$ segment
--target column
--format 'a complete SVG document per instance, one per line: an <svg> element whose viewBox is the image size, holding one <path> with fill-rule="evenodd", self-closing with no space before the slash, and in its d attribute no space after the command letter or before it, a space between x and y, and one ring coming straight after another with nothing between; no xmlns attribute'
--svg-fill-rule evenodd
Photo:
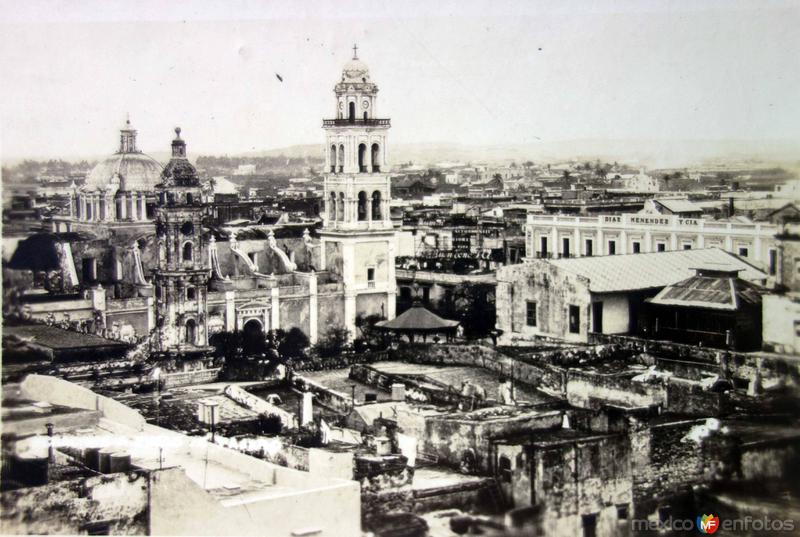
<svg viewBox="0 0 800 537"><path fill-rule="evenodd" d="M316 343L318 336L318 310L317 277L315 273L311 273L308 280L309 288L309 339L312 344Z"/></svg>
<svg viewBox="0 0 800 537"><path fill-rule="evenodd" d="M236 329L235 296L235 291L225 291L225 330L228 332L232 332Z"/></svg>
<svg viewBox="0 0 800 537"><path fill-rule="evenodd" d="M154 297L151 296L146 298L147 318L147 329L148 333L153 330L156 326L156 320L155 301Z"/></svg>
<svg viewBox="0 0 800 537"><path fill-rule="evenodd" d="M644 232L643 247L641 251L644 253L647 253L655 251L653 247L651 230L647 227Z"/></svg>
<svg viewBox="0 0 800 537"><path fill-rule="evenodd" d="M277 330L280 326L280 312L279 295L280 291L278 287L273 287L271 290L271 330Z"/></svg>
<svg viewBox="0 0 800 537"><path fill-rule="evenodd" d="M139 195L140 207L140 220L147 220L146 211L146 197L144 193L140 193Z"/></svg>
<svg viewBox="0 0 800 537"><path fill-rule="evenodd" d="M672 251L676 251L678 250L678 246L677 233L673 231L673 232L670 233L670 250Z"/></svg>
<svg viewBox="0 0 800 537"><path fill-rule="evenodd" d="M558 228L554 225L551 230L551 237L550 241L552 244L552 257L557 258L560 251L558 240L559 239L558 234Z"/></svg>
<svg viewBox="0 0 800 537"><path fill-rule="evenodd" d="M356 332L355 320L356 314L356 296L355 292L346 290L344 298L344 324L349 333L349 337L351 341L355 338Z"/></svg>
<svg viewBox="0 0 800 537"><path fill-rule="evenodd" d="M580 228L576 226L573 236L573 243L571 255L575 257L582 257L583 247L581 243L581 238Z"/></svg>
<svg viewBox="0 0 800 537"><path fill-rule="evenodd" d="M598 228L597 233L596 240L597 244L594 245L594 250L593 255L605 255L606 249L604 232L602 228Z"/></svg>
<svg viewBox="0 0 800 537"><path fill-rule="evenodd" d="M133 222L137 220L137 213L135 203L135 194L133 193L128 194L129 212L130 218Z"/></svg>
<svg viewBox="0 0 800 537"><path fill-rule="evenodd" d="M620 237L620 245L619 254L628 254L628 240L627 231L621 228L619 237Z"/></svg>

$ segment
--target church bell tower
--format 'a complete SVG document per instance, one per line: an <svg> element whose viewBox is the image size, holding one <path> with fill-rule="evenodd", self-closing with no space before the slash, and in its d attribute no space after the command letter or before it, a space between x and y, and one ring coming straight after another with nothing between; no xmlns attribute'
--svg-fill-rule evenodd
<svg viewBox="0 0 800 537"><path fill-rule="evenodd" d="M387 138L391 120L377 116L377 85L371 81L368 67L357 57L358 48L353 46L353 58L345 64L341 77L334 87L335 114L333 119L323 119L323 128L326 134L324 192L325 206L324 223L321 235L323 263L327 270L339 276L344 284L344 326L356 337L355 317L376 314L388 319L394 318L396 291L395 268L395 235L390 216L390 185Z"/></svg>
<svg viewBox="0 0 800 537"><path fill-rule="evenodd" d="M181 128L175 128L176 136L172 143L172 157L162 173L162 183L158 185L158 204L156 210L156 233L158 244L158 261L154 276L156 290L157 322L160 332L161 350L178 353L183 355L208 351L208 336L206 324L208 282L210 274L207 246L203 232L203 220L208 208L202 198L202 187L195 168L189 161L186 154L186 142L180 137Z"/></svg>

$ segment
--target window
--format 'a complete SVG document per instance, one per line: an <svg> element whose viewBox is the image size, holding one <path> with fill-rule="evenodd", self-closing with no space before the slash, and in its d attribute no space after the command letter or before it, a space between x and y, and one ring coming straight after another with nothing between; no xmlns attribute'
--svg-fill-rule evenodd
<svg viewBox="0 0 800 537"><path fill-rule="evenodd" d="M769 249L769 254L768 271L769 275L775 275L777 271L777 251L773 249Z"/></svg>
<svg viewBox="0 0 800 537"><path fill-rule="evenodd" d="M85 524L84 529L87 535L110 535L110 524L102 522L94 522L96 523Z"/></svg>
<svg viewBox="0 0 800 537"><path fill-rule="evenodd" d="M580 332L580 310L578 306L574 305L570 305L568 318L569 322L569 332L576 334Z"/></svg>
<svg viewBox="0 0 800 537"><path fill-rule="evenodd" d="M423 290L423 302L428 303L430 299L430 288L428 287L423 287L422 292Z"/></svg>
<svg viewBox="0 0 800 537"><path fill-rule="evenodd" d="M628 505L617 505L617 514L618 520L627 520L628 518Z"/></svg>
<svg viewBox="0 0 800 537"><path fill-rule="evenodd" d="M616 253L616 241L611 240L613 241L608 241L608 254L611 255L615 255Z"/></svg>
<svg viewBox="0 0 800 537"><path fill-rule="evenodd" d="M685 250L691 250L692 248L692 243L690 242L686 242L682 244L682 249Z"/></svg>
<svg viewBox="0 0 800 537"><path fill-rule="evenodd" d="M193 287L188 287L186 290L186 300L195 300L196 298L196 289Z"/></svg>
<svg viewBox="0 0 800 537"><path fill-rule="evenodd" d="M83 258L82 263L82 272L84 283L93 282L97 279L97 266L95 258Z"/></svg>
<svg viewBox="0 0 800 537"><path fill-rule="evenodd" d="M546 259L548 252L548 242L547 237L543 236L540 239L540 257L545 257Z"/></svg>
<svg viewBox="0 0 800 537"><path fill-rule="evenodd" d="M192 243L190 242L186 242L183 247L182 256L183 261L192 261L193 257L193 252Z"/></svg>
<svg viewBox="0 0 800 537"><path fill-rule="evenodd" d="M499 459L498 468L498 472L501 482L506 483L511 483L512 479L512 475L511 462L509 458L505 456L501 456Z"/></svg>
<svg viewBox="0 0 800 537"><path fill-rule="evenodd" d="M250 252L247 254L250 260L253 264L253 265L257 266L257 252Z"/></svg>
<svg viewBox="0 0 800 537"><path fill-rule="evenodd" d="M748 257L748 255L749 251L747 247L739 247L738 250L738 255L742 257Z"/></svg>
<svg viewBox="0 0 800 537"><path fill-rule="evenodd" d="M375 268L367 268L367 278L368 286L374 286L375 282Z"/></svg>
<svg viewBox="0 0 800 537"><path fill-rule="evenodd" d="M537 303L533 301L528 301L526 304L526 322L527 326L533 327L537 326Z"/></svg>
<svg viewBox="0 0 800 537"><path fill-rule="evenodd" d="M597 515L595 514L590 514L586 515L582 515L583 537L596 537Z"/></svg>
<svg viewBox="0 0 800 537"><path fill-rule="evenodd" d="M592 256L593 254L593 240L588 238L585 242L585 255L588 256Z"/></svg>
<svg viewBox="0 0 800 537"><path fill-rule="evenodd" d="M570 258L570 239L566 237L562 239L562 256L566 258Z"/></svg>
<svg viewBox="0 0 800 537"><path fill-rule="evenodd" d="M664 242L660 242L656 244L656 248L658 252L662 252L666 251L666 245Z"/></svg>
<svg viewBox="0 0 800 537"><path fill-rule="evenodd" d="M641 250L640 243L641 242L635 241L633 242L632 243L632 252L635 253L640 253Z"/></svg>

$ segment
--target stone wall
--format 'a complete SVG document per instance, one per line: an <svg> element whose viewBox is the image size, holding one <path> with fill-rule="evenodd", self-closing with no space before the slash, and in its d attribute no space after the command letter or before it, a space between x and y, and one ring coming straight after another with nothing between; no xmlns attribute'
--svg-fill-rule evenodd
<svg viewBox="0 0 800 537"><path fill-rule="evenodd" d="M215 382L218 378L222 368L208 368L191 371L162 374L163 388L170 388L198 384Z"/></svg>

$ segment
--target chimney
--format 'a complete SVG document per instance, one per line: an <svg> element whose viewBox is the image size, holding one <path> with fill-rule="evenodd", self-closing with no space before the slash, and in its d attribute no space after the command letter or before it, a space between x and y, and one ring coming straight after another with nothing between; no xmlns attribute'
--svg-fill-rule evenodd
<svg viewBox="0 0 800 537"><path fill-rule="evenodd" d="M54 423L47 423L46 426L47 430L47 434L49 438L48 459L51 464L55 462L55 449L53 444L54 428Z"/></svg>
<svg viewBox="0 0 800 537"><path fill-rule="evenodd" d="M392 401L405 401L405 385L401 383L393 383L391 386L391 397Z"/></svg>

